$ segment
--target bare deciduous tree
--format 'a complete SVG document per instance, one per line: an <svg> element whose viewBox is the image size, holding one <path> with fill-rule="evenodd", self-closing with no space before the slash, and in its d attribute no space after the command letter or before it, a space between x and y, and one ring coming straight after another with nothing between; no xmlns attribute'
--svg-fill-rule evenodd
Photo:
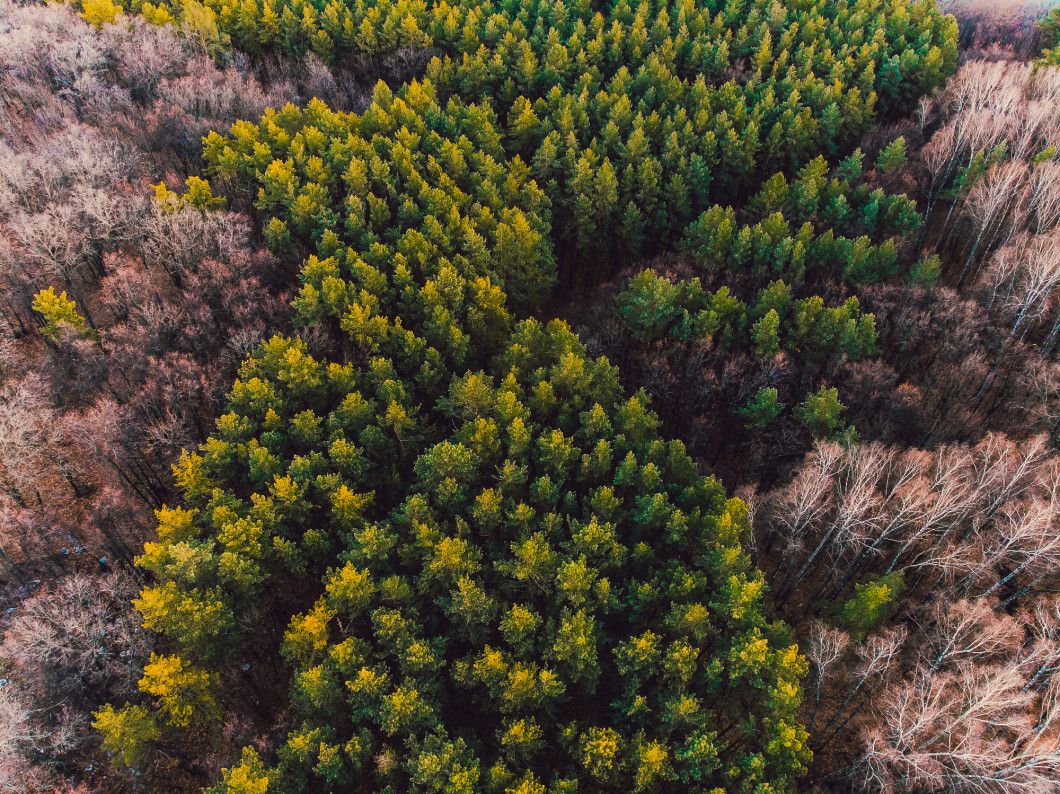
<svg viewBox="0 0 1060 794"><path fill-rule="evenodd" d="M922 650L925 656L925 662L932 671L969 661L978 663L994 661L1000 656L1013 653L1023 644L1024 628L1020 621L996 610L996 603L991 599L979 598L974 600L963 600L953 603L939 602L928 612L930 624L924 633L928 641Z"/></svg>
<svg viewBox="0 0 1060 794"><path fill-rule="evenodd" d="M811 626L805 653L812 670L812 680L814 688L814 706L808 729L812 732L816 724L821 702L822 688L826 680L834 674L836 668L849 644L850 639L847 633L816 620Z"/></svg>

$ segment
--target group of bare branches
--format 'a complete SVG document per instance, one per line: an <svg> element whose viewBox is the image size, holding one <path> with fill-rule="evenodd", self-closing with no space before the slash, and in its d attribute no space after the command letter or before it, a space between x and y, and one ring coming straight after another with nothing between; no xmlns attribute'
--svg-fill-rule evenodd
<svg viewBox="0 0 1060 794"><path fill-rule="evenodd" d="M95 558L128 557L170 487L169 464L182 445L204 439L225 387L225 374L283 313L283 298L264 282L270 278L281 287L282 274L266 253L257 251L250 225L242 215L163 206L153 198L151 184L165 177L176 185L198 167L202 134L298 97L293 83L281 81L268 89L245 69L221 69L167 27L150 26L136 17L97 31L67 6L6 3L0 4L0 333L7 341L0 351L0 564L14 577L60 555L90 551ZM35 296L47 288L67 295L96 334L55 338L40 336L41 317L32 309ZM125 499L124 516L139 514L144 529L113 531L114 508Z"/></svg>
<svg viewBox="0 0 1060 794"><path fill-rule="evenodd" d="M1051 7L1050 0L937 0L936 5L943 13L953 14L958 23L960 50L974 53L981 58L1030 60L1041 46L1040 31L1036 23Z"/></svg>
<svg viewBox="0 0 1060 794"><path fill-rule="evenodd" d="M954 601L964 597L1000 595L1005 606L1060 581L1060 461L1051 454L1045 437L1039 436L1019 443L993 433L975 447L946 446L934 451L888 447L876 443L844 447L833 443L817 443L790 484L770 492L758 501L755 510L759 559L780 605L809 588L809 598L803 597L803 611L820 600L833 600L864 575L904 571L913 592L922 584L930 597Z"/></svg>
<svg viewBox="0 0 1060 794"><path fill-rule="evenodd" d="M803 647L811 666L806 706L813 744L820 749L856 730L861 750L842 771L870 791L1054 792L1060 767L1060 605L1054 595L1060 582L1060 462L1041 435L1019 443L994 433L974 447L946 446L933 451L866 445L817 444L791 483L756 500L754 518L757 553L782 610L806 633ZM905 591L895 594L890 617L863 641L819 618L823 605L849 597L854 585L896 571L905 574Z"/></svg>
<svg viewBox="0 0 1060 794"><path fill-rule="evenodd" d="M1060 215L1060 164L1055 144L1060 134L1060 70L1012 60L969 60L941 93L923 100L918 115L922 127L935 129L917 157L927 216L924 244L950 258L958 287L974 288L990 311L1000 314L1015 339L1034 338L1048 356L1055 350L1060 332L1060 314L1057 310L1060 264L1056 256Z"/></svg>
<svg viewBox="0 0 1060 794"><path fill-rule="evenodd" d="M134 689L152 645L152 636L141 628L139 616L129 605L137 590L135 582L122 573L99 575L75 574L64 578L24 601L7 627L0 649L8 677L0 688L0 791L23 793L60 790L64 783L50 772L48 764L32 763L42 758L68 758L91 742L89 715L110 697L128 696Z"/></svg>
<svg viewBox="0 0 1060 794"><path fill-rule="evenodd" d="M1054 791L1060 768L1060 607L1054 597L1038 599L1028 607L1009 614L990 598L939 601L917 613L916 619L873 635L862 644L851 643L846 633L819 622L811 625L805 651L811 666L812 721L824 724L816 735L817 747L824 746L852 723L859 726L861 753L839 773L853 778L866 792L945 791L1042 794ZM823 698L837 704L822 709ZM817 719L827 711L832 719Z"/></svg>
<svg viewBox="0 0 1060 794"><path fill-rule="evenodd" d="M909 789L1044 793L1054 791L1060 770L1060 736L1056 733L1060 717L1060 681L1057 664L1060 659L1060 613L1055 599L1041 599L1012 616L985 599L938 603L925 615L924 623L914 634L905 673L887 684L873 704L871 724L863 732L866 751L854 768L865 788L882 792Z"/></svg>

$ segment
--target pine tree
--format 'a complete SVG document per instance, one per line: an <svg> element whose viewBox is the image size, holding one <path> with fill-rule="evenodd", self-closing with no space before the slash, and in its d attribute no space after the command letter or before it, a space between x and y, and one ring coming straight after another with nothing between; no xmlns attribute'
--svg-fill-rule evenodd
<svg viewBox="0 0 1060 794"><path fill-rule="evenodd" d="M777 388L763 388L758 390L754 398L743 407L739 409L738 414L747 421L747 428L763 429L775 419L783 410L785 405L779 402Z"/></svg>
<svg viewBox="0 0 1060 794"><path fill-rule="evenodd" d="M751 333L754 353L757 358L765 360L774 356L780 351L780 339L778 333L780 322L780 317L775 309L770 309L765 315L752 326Z"/></svg>
<svg viewBox="0 0 1060 794"><path fill-rule="evenodd" d="M863 637L867 632L876 628L887 616L903 588L903 575L901 571L894 571L877 580L863 582L856 585L854 595L840 607L838 614L838 619L844 629L848 631L853 638Z"/></svg>
<svg viewBox="0 0 1060 794"><path fill-rule="evenodd" d="M808 394L805 400L794 407L794 415L799 422L803 424L815 439L829 439L836 436L841 426L841 413L845 410L845 406L838 400L838 389L823 387L815 394Z"/></svg>
<svg viewBox="0 0 1060 794"><path fill-rule="evenodd" d="M904 137L898 137L884 148L877 161L877 169L886 174L900 169L905 166L907 158L906 151L906 142Z"/></svg>

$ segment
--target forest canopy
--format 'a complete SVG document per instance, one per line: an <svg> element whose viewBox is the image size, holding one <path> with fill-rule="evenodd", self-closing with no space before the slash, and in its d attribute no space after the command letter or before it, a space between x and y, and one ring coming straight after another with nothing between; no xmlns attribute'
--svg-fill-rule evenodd
<svg viewBox="0 0 1060 794"><path fill-rule="evenodd" d="M796 791L806 782L890 791L1040 791L1060 762L1039 746L1051 733L1055 659L1053 503L1060 374L1055 365L1055 133L1060 127L1052 15L1037 65L959 58L957 21L927 0L656 0L637 3L342 0L74 0L65 7L3 6L7 35L98 42L76 58L60 48L2 73L5 106L52 120L24 137L3 115L1 314L16 343L0 360L5 450L0 483L10 526L108 522L93 551L101 593L82 578L22 595L32 619L70 631L69 601L122 629L99 648L129 663L80 664L82 685L34 670L32 624L16 616L2 650L25 703L76 702L76 716L40 706L53 735L73 723L109 756L114 791L190 769L175 787L221 793L342 791L530 794ZM18 760L57 776L79 751L19 728ZM66 161L56 177L35 158L81 136L106 168ZM916 722L918 692L935 693L945 732ZM950 740L987 747L974 763L936 746ZM124 538L149 513L155 535ZM6 361L35 362L26 376L8 376ZM1002 698L980 698L975 683L990 679ZM959 711L964 701L985 703L982 720ZM976 631L997 639L978 657Z"/></svg>
<svg viewBox="0 0 1060 794"><path fill-rule="evenodd" d="M763 582L742 547L750 539L745 507L699 473L679 442L664 442L643 396L626 399L611 365L589 357L563 324L516 321L551 294L558 262L572 283L592 283L620 264L684 239L706 267L782 276L801 282L819 268L865 281L891 273L895 254L869 242L914 230L917 216L898 199L859 186L860 160L848 160L830 183L823 155L848 149L878 109L901 109L943 80L955 61L952 22L925 4L618 5L605 14L585 6L282 6L251 4L207 7L222 33L251 52L273 45L295 57L310 49L330 63L412 47L435 51L425 78L395 90L380 83L362 114L338 114L316 99L206 137L205 158L214 184L252 201L272 253L303 258L294 321L334 339L329 357L314 357L299 338L274 337L244 362L214 435L176 467L186 508L162 511L160 537L138 561L156 578L136 602L148 627L166 634L175 652L149 665L141 685L169 730L217 718L210 669L238 658L244 615L290 575L325 588L309 607L296 610L282 644L299 719L270 772L250 750L219 790L234 790L258 778L277 790L382 789L565 791L586 785L629 790L788 789L810 759L796 714L805 662L765 603ZM684 305L705 337L747 328L762 356L774 353L762 323L824 309L780 297L787 285L777 280L746 319L721 308L722 294ZM840 348L856 357L874 351L871 317L861 319L854 299L831 322L853 324ZM755 193L760 224L743 226L711 198ZM98 726L110 735L141 715L132 705ZM207 212L212 193L183 198ZM156 22L164 11L146 4L134 9Z"/></svg>

